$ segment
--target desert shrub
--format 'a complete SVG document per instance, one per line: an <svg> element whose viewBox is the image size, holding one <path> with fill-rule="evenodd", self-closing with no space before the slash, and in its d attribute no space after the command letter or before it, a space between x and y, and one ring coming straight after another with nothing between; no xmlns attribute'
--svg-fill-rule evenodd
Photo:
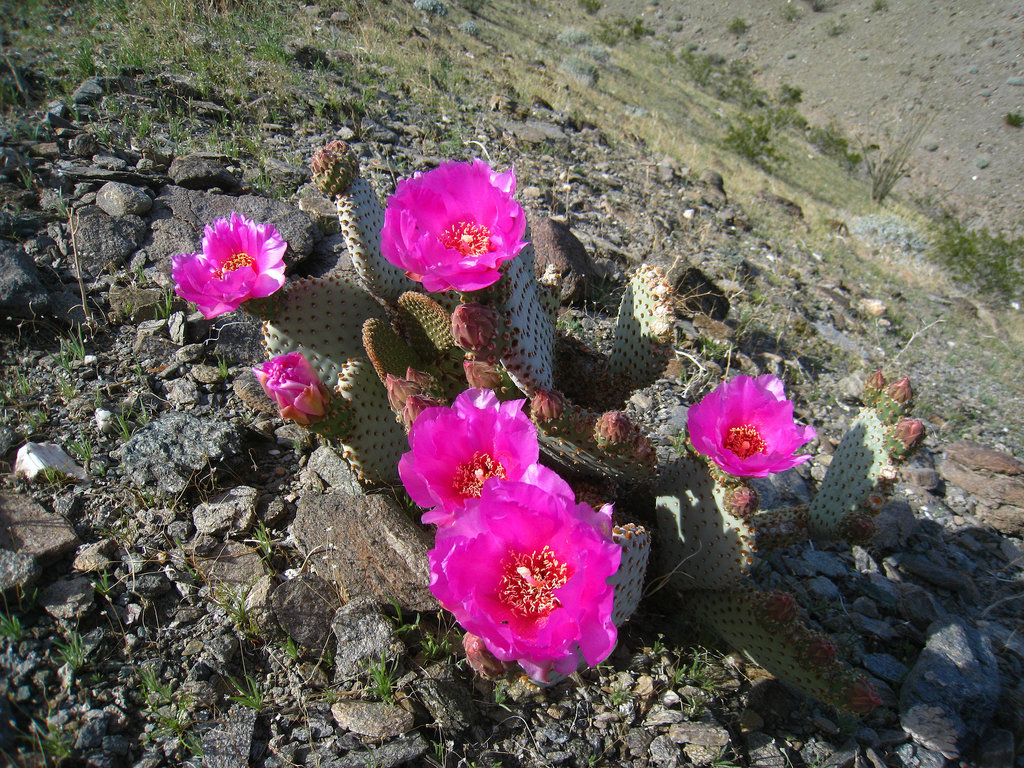
<svg viewBox="0 0 1024 768"><path fill-rule="evenodd" d="M877 202L882 202L890 193L895 185L906 173L911 153L931 121L931 116L924 112L910 119L903 130L889 147L883 150L876 142L862 147L862 154L872 186L872 199Z"/></svg>
<svg viewBox="0 0 1024 768"><path fill-rule="evenodd" d="M612 18L600 20L599 24L600 28L597 35L600 40L607 45L612 46L619 42L624 37L630 37L637 39L653 34L653 30L646 26L640 17L629 20L621 16L617 16Z"/></svg>
<svg viewBox="0 0 1024 768"><path fill-rule="evenodd" d="M1004 119L1006 124L1015 128L1021 128L1024 123L1024 116L1019 112L1010 112L1006 114Z"/></svg>
<svg viewBox="0 0 1024 768"><path fill-rule="evenodd" d="M787 162L778 151L774 144L773 138L778 128L771 115L759 114L754 116L742 115L731 123L723 144L754 164L770 172Z"/></svg>
<svg viewBox="0 0 1024 768"><path fill-rule="evenodd" d="M465 34L475 37L479 36L480 32L479 24L471 20L467 20L459 25L459 29Z"/></svg>
<svg viewBox="0 0 1024 768"><path fill-rule="evenodd" d="M874 0L872 7L872 11L876 12L883 11L887 11L889 7L888 0Z"/></svg>
<svg viewBox="0 0 1024 768"><path fill-rule="evenodd" d="M478 13L486 4L488 0L459 0L460 6L471 13Z"/></svg>
<svg viewBox="0 0 1024 768"><path fill-rule="evenodd" d="M733 35L740 36L746 33L749 29L749 24L741 17L734 17L726 29Z"/></svg>
<svg viewBox="0 0 1024 768"><path fill-rule="evenodd" d="M590 34L585 30L573 27L569 27L562 30L557 37L558 41L566 45L576 46L586 44L590 42Z"/></svg>
<svg viewBox="0 0 1024 768"><path fill-rule="evenodd" d="M784 106L792 106L802 102L802 89L790 85L783 82L779 88L776 99L778 103Z"/></svg>
<svg viewBox="0 0 1024 768"><path fill-rule="evenodd" d="M842 136L837 128L833 124L827 127L814 127L809 130L808 135L809 142L824 155L835 160L848 171L852 171L864 160L861 154L851 149L849 140Z"/></svg>
<svg viewBox="0 0 1024 768"><path fill-rule="evenodd" d="M448 12L447 6L440 0L414 0L413 7L430 15L441 17L447 16Z"/></svg>
<svg viewBox="0 0 1024 768"><path fill-rule="evenodd" d="M832 20L827 27L827 32L829 36L836 37L841 35L846 31L847 27L846 23L841 20Z"/></svg>
<svg viewBox="0 0 1024 768"><path fill-rule="evenodd" d="M578 5L587 13L592 15L597 13L603 6L602 0L578 0Z"/></svg>
<svg viewBox="0 0 1024 768"><path fill-rule="evenodd" d="M560 65L561 70L575 79L589 86L595 85L598 78L598 69L592 62L580 56L573 55L565 58Z"/></svg>
<svg viewBox="0 0 1024 768"><path fill-rule="evenodd" d="M953 216L947 215L939 223L933 239L931 253L933 259L947 268L956 276L970 283L985 293L1002 298L1007 298L1024 296L1024 237L1009 238L1001 233L994 234L983 228L971 230Z"/></svg>
<svg viewBox="0 0 1024 768"><path fill-rule="evenodd" d="M603 63L608 61L610 57L610 51L605 47L601 45L587 45L582 48L584 53L585 53L596 61Z"/></svg>

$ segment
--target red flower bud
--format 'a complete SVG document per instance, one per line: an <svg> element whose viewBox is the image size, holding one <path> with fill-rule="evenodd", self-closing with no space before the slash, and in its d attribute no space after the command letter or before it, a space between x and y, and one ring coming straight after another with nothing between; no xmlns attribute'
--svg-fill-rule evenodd
<svg viewBox="0 0 1024 768"><path fill-rule="evenodd" d="M538 390L532 399L530 406L531 414L536 421L541 423L553 421L561 418L564 412L564 400L558 392L550 390Z"/></svg>
<svg viewBox="0 0 1024 768"><path fill-rule="evenodd" d="M423 393L423 387L415 381L396 377L391 374L387 374L385 383L389 404L392 409L397 412L402 412L409 397L413 395L418 395Z"/></svg>
<svg viewBox="0 0 1024 768"><path fill-rule="evenodd" d="M497 315L492 309L477 303L460 304L453 313L451 320L451 329L455 343L462 349L472 352L487 352L492 350L497 335L498 321Z"/></svg>
<svg viewBox="0 0 1024 768"><path fill-rule="evenodd" d="M861 544L867 542L875 535L876 530L876 526L872 518L866 515L853 512L845 517L842 522L840 528L843 537L849 542L853 544Z"/></svg>
<svg viewBox="0 0 1024 768"><path fill-rule="evenodd" d="M807 659L811 665L819 667L827 667L833 664L838 654L836 647L828 638L818 636L808 641L805 651Z"/></svg>
<svg viewBox="0 0 1024 768"><path fill-rule="evenodd" d="M633 425L625 414L620 411L607 411L598 419L595 429L595 433L599 441L613 445L619 445L624 443L632 437L634 430Z"/></svg>
<svg viewBox="0 0 1024 768"><path fill-rule="evenodd" d="M917 446L923 438L925 433L925 428L923 424L920 420L916 419L900 418L895 428L895 437L909 450Z"/></svg>
<svg viewBox="0 0 1024 768"><path fill-rule="evenodd" d="M505 673L506 665L491 653L481 638L467 632L463 639L463 645L467 661L472 669L484 679L494 679L500 677Z"/></svg>
<svg viewBox="0 0 1024 768"><path fill-rule="evenodd" d="M422 394L413 394L407 398L401 412L402 419L407 429L411 427L417 417L426 409L432 407L442 406L444 404L433 398Z"/></svg>
<svg viewBox="0 0 1024 768"><path fill-rule="evenodd" d="M881 699L870 683L863 679L858 679L846 688L843 694L848 709L856 715L866 715L882 704Z"/></svg>
<svg viewBox="0 0 1024 768"><path fill-rule="evenodd" d="M760 617L763 622L774 624L788 624L796 618L797 612L797 606L795 598L790 594L779 591L773 591L762 596L760 608Z"/></svg>
<svg viewBox="0 0 1024 768"><path fill-rule="evenodd" d="M877 391L882 391L887 387L887 382L881 370L877 370L873 375L866 380L865 384L865 388Z"/></svg>
<svg viewBox="0 0 1024 768"><path fill-rule="evenodd" d="M741 485L734 488L727 493L725 499L726 510L732 514L742 518L746 518L753 514L758 510L759 500L759 495L753 487L745 485Z"/></svg>
<svg viewBox="0 0 1024 768"><path fill-rule="evenodd" d="M411 367L407 367L406 379L419 385L424 389L428 389L434 378L428 373L416 370Z"/></svg>
<svg viewBox="0 0 1024 768"><path fill-rule="evenodd" d="M908 404L911 400L913 396L913 391L910 383L909 378L905 377L890 385L887 391L888 396L896 402L902 405Z"/></svg>
<svg viewBox="0 0 1024 768"><path fill-rule="evenodd" d="M498 389L502 382L502 376L495 366L485 361L473 360L464 360L463 365L467 382L471 388Z"/></svg>

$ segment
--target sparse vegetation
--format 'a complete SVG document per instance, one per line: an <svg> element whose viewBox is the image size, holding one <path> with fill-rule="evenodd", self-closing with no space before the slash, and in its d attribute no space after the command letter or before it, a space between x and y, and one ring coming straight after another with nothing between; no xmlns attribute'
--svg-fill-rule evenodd
<svg viewBox="0 0 1024 768"><path fill-rule="evenodd" d="M737 36L741 36L745 34L749 31L749 24L741 17L735 17L730 22L727 29L730 33Z"/></svg>
<svg viewBox="0 0 1024 768"><path fill-rule="evenodd" d="M862 154L872 186L871 196L874 201L880 203L889 195L896 184L906 173L911 154L930 123L931 117L926 113L920 113L909 118L902 132L896 136L891 145L883 151L878 144L862 145Z"/></svg>
<svg viewBox="0 0 1024 768"><path fill-rule="evenodd" d="M1024 236L1011 238L999 233L994 234L985 229L969 229L953 215L949 215L938 224L933 240L932 258L960 278L974 285L986 295L1004 298L1024 296Z"/></svg>
<svg viewBox="0 0 1024 768"><path fill-rule="evenodd" d="M1005 116L1004 120L1007 125L1016 128L1021 128L1024 124L1024 115L1020 112L1008 112Z"/></svg>
<svg viewBox="0 0 1024 768"><path fill-rule="evenodd" d="M786 163L785 157L779 152L774 141L777 124L769 115L759 114L754 116L742 115L730 123L728 131L723 141L723 145L732 150L750 162L768 171L773 171Z"/></svg>

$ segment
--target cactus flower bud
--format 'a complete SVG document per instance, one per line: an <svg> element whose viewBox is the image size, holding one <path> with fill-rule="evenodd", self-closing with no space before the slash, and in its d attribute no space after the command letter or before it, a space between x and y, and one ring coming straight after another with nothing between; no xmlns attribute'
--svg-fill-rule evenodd
<svg viewBox="0 0 1024 768"><path fill-rule="evenodd" d="M762 622L770 624L788 624L796 618L797 612L797 605L794 597L788 593L776 590L762 596L759 615Z"/></svg>
<svg viewBox="0 0 1024 768"><path fill-rule="evenodd" d="M891 384L887 390L888 396L897 403L901 405L907 405L912 399L913 395L913 391L908 377L904 377L898 381Z"/></svg>
<svg viewBox="0 0 1024 768"><path fill-rule="evenodd" d="M455 310L452 316L451 323L452 334L456 344L461 348L469 352L482 353L492 352L497 335L498 319L497 314L490 308L478 303L460 304Z"/></svg>
<svg viewBox="0 0 1024 768"><path fill-rule="evenodd" d="M344 193L359 174L359 165L357 157L349 145L342 141L336 140L329 143L314 154L311 163L311 167L314 183L327 197L334 199Z"/></svg>
<svg viewBox="0 0 1024 768"><path fill-rule="evenodd" d="M866 380L865 384L865 388L879 392L884 391L887 385L887 382L881 370L877 370L873 375Z"/></svg>
<svg viewBox="0 0 1024 768"><path fill-rule="evenodd" d="M303 426L307 426L323 418L331 398L329 390L321 381L317 372L301 352L294 352L274 357L252 369L267 395L278 405L282 417L290 419Z"/></svg>
<svg viewBox="0 0 1024 768"><path fill-rule="evenodd" d="M424 389L429 388L434 378L428 373L414 369L411 367L407 367L406 378L408 381L416 383Z"/></svg>
<svg viewBox="0 0 1024 768"><path fill-rule="evenodd" d="M810 664L817 667L822 668L828 667L834 663L838 654L836 647L830 639L822 636L816 636L807 643L805 650L806 657Z"/></svg>
<svg viewBox="0 0 1024 768"><path fill-rule="evenodd" d="M464 360L463 365L467 382L471 388L498 389L502 383L502 376L495 366L485 361L475 360Z"/></svg>
<svg viewBox="0 0 1024 768"><path fill-rule="evenodd" d="M614 445L620 445L628 441L633 435L634 427L626 415L620 411L608 411L599 418L595 427L595 434L599 442Z"/></svg>
<svg viewBox="0 0 1024 768"><path fill-rule="evenodd" d="M389 373L387 374L385 383L389 404L392 409L398 413L402 412L409 397L413 395L418 395L423 394L423 387L415 381L396 377Z"/></svg>
<svg viewBox="0 0 1024 768"><path fill-rule="evenodd" d="M560 419L564 412L564 400L558 392L550 390L538 390L531 401L530 409L533 419L538 422L543 423Z"/></svg>
<svg viewBox="0 0 1024 768"><path fill-rule="evenodd" d="M870 683L863 679L857 679L844 690L843 695L848 709L856 715L866 715L882 704L881 699Z"/></svg>
<svg viewBox="0 0 1024 768"><path fill-rule="evenodd" d="M444 404L434 398L421 394L412 394L407 397L401 412L402 420L408 430L420 414L425 410L432 407L443 406Z"/></svg>
<svg viewBox="0 0 1024 768"><path fill-rule="evenodd" d="M725 500L726 509L729 513L742 518L746 518L752 515L758 510L759 502L759 495L753 487L746 485L740 485L730 490L726 495Z"/></svg>
<svg viewBox="0 0 1024 768"><path fill-rule="evenodd" d="M463 646L468 664L479 676L485 679L495 679L501 677L506 672L507 664L498 659L486 646L483 640L478 636L467 632L463 639Z"/></svg>
<svg viewBox="0 0 1024 768"><path fill-rule="evenodd" d="M852 544L862 544L870 540L875 534L876 530L876 526L872 518L863 514L854 512L847 515L841 523L840 528L841 533L846 540Z"/></svg>
<svg viewBox="0 0 1024 768"><path fill-rule="evenodd" d="M909 451L916 447L922 440L925 432L925 428L922 422L917 419L900 418L895 428L895 438Z"/></svg>

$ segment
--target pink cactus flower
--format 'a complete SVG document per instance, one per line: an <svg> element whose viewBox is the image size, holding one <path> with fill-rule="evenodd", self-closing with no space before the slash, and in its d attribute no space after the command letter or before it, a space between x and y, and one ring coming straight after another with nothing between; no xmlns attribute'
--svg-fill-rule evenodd
<svg viewBox="0 0 1024 768"><path fill-rule="evenodd" d="M798 426L793 419L793 403L785 398L783 382L772 374L754 378L741 375L721 385L688 410L687 424L691 443L698 452L708 457L724 471L737 476L762 477L789 469L809 459L810 455L794 455L795 449L816 437L816 431L811 426Z"/></svg>
<svg viewBox="0 0 1024 768"><path fill-rule="evenodd" d="M423 523L447 524L463 509L467 500L479 497L485 482L492 477L517 481L539 458L539 449L535 427L522 410L523 400L499 402L494 392L484 389L468 389L458 396L451 407L426 408L412 423L409 436L411 450L400 458L398 469L401 479L411 498L422 507L436 507L423 515Z"/></svg>
<svg viewBox="0 0 1024 768"><path fill-rule="evenodd" d="M421 282L427 291L475 291L486 287L499 280L501 264L515 257L525 245L526 218L522 208L513 198L516 183L513 169L498 174L483 161L475 159L471 162L448 162L431 171L400 181L395 194L388 200L380 249L387 260L405 271L410 278Z"/></svg>
<svg viewBox="0 0 1024 768"><path fill-rule="evenodd" d="M195 304L207 319L232 311L247 299L266 297L277 291L285 282L283 256L288 246L273 225L255 223L233 211L230 218L216 220L205 228L201 253L183 254L172 257L172 275L178 295Z"/></svg>
<svg viewBox="0 0 1024 768"><path fill-rule="evenodd" d="M267 394L278 406L282 417L290 419L301 425L306 426L321 419L326 413L326 408L331 398L329 390L321 381L317 372L302 354L298 351L277 356L251 369Z"/></svg>
<svg viewBox="0 0 1024 768"><path fill-rule="evenodd" d="M534 679L545 682L551 672L566 674L575 671L581 658L592 667L605 659L615 647L617 633L612 617L614 589L607 581L618 569L622 550L611 538L611 507L607 505L596 512L586 504L576 502L567 484L554 473L538 465L545 473L546 484L491 479L485 483L479 500L471 500L451 525L439 530L435 548L429 553L430 589L444 607L452 612L466 631L479 636L497 660L519 663Z"/></svg>

